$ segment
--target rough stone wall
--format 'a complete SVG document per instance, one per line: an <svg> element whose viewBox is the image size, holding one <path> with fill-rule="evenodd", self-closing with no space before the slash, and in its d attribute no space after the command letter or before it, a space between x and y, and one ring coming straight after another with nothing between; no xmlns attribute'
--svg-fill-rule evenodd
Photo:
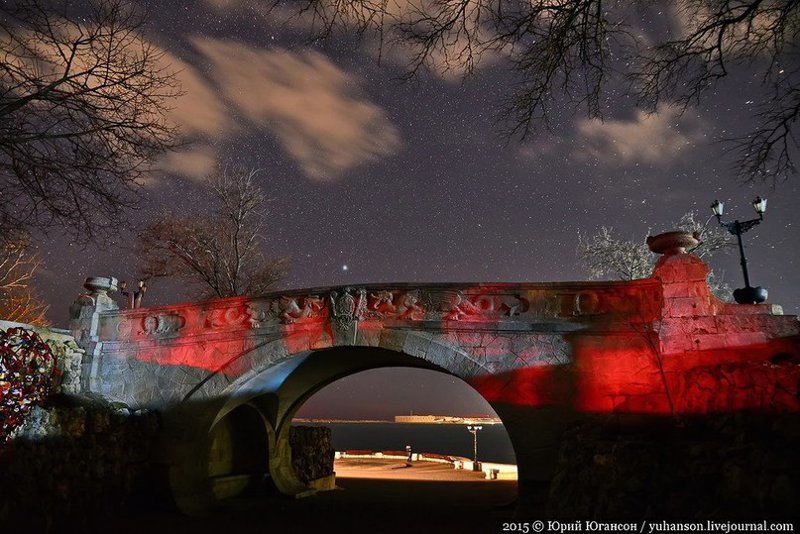
<svg viewBox="0 0 800 534"><path fill-rule="evenodd" d="M134 497L152 491L154 440L159 428L159 416L154 412L128 410L125 406L111 404L95 399L69 399L54 397L47 406L34 408L13 436L9 446L0 457L0 524L24 526L28 532L45 532L57 525L87 523L97 518L117 515L127 508Z"/></svg>
<svg viewBox="0 0 800 534"><path fill-rule="evenodd" d="M671 384L676 400L675 405L677 413L688 413L719 412L737 410L758 410L777 413L797 411L800 404L800 361L781 361L779 357L771 360L748 362L733 362L693 368L674 377Z"/></svg>
<svg viewBox="0 0 800 534"><path fill-rule="evenodd" d="M770 415L740 412L735 414L701 416L684 420L613 418L599 419L576 426L563 434L556 474L552 482L548 502L547 517L573 520L577 518L606 520L676 519L683 520L796 519L800 513L800 464L797 460L797 445L800 440L800 414Z"/></svg>
<svg viewBox="0 0 800 534"><path fill-rule="evenodd" d="M57 367L60 371L60 378L59 383L55 384L52 392L71 395L78 395L81 391L81 386L80 382L82 359L84 352L77 344L73 338L65 335L62 339L56 339L45 337L45 341L50 347L56 359Z"/></svg>
<svg viewBox="0 0 800 534"><path fill-rule="evenodd" d="M327 477L333 474L333 465L335 452L332 444L331 429L326 427L294 426L290 430L290 444L292 451L292 465L297 478L302 482L306 484L311 481Z"/></svg>

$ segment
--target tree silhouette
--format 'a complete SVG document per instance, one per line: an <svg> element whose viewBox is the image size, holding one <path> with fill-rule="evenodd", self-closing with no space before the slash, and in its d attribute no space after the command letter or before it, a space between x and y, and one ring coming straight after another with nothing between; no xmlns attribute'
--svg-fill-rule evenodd
<svg viewBox="0 0 800 534"><path fill-rule="evenodd" d="M180 93L174 76L163 64L162 53L141 36L143 20L122 0L98 0L78 8L75 2L48 2L44 0L25 0L0 3L0 234L5 237L36 228L45 230L57 226L87 240L104 230L113 230L124 217L125 209L135 206L138 195L138 182L150 162L175 144L176 131L164 117L168 102Z"/></svg>
<svg viewBox="0 0 800 534"><path fill-rule="evenodd" d="M245 295L260 295L267 291L284 276L288 262L285 258L267 259L262 250L265 215L263 211L264 195L253 180L258 171L252 170L222 168L217 175L208 179L216 203L211 214L179 216L166 212L146 226L139 236L140 271L144 279L168 276L178 277L195 289L197 298L215 298Z"/></svg>

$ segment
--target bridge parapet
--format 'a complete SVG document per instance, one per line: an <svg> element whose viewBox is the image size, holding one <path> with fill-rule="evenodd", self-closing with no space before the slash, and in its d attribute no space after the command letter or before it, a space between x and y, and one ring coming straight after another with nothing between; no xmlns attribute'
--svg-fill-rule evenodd
<svg viewBox="0 0 800 534"><path fill-rule="evenodd" d="M100 314L98 340L109 342L130 342L171 339L191 336L235 334L244 330L273 331L287 330L296 331L326 323L332 336L346 344L358 326L362 328L379 327L384 324L395 327L424 325L428 328L451 330L478 329L483 325L502 330L530 330L533 324L554 331L571 331L589 322L609 324L621 320L639 322L652 320L660 307L660 284L653 279L628 282L600 282L533 284L500 284L358 285L280 292L258 297L244 297L214 300L201 303L126 310L109 310Z"/></svg>

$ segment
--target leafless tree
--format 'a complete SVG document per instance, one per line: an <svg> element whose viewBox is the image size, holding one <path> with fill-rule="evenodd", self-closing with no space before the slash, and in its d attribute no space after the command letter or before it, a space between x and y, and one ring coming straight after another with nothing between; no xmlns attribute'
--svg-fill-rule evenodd
<svg viewBox="0 0 800 534"><path fill-rule="evenodd" d="M0 3L0 202L0 234L21 229L62 227L87 240L104 229L114 228L123 217L125 209L134 206L138 197L138 182L149 162L175 145L176 130L164 117L168 102L180 92L174 75L164 64L161 52L142 36L143 20L125 0L63 1L21 0Z"/></svg>
<svg viewBox="0 0 800 534"><path fill-rule="evenodd" d="M644 242L637 243L629 240L618 239L613 236L613 228L602 227L596 235L589 236L578 233L578 254L588 271L591 279L597 279L608 277L620 280L629 280L645 278L651 274L655 261L652 254Z"/></svg>
<svg viewBox="0 0 800 534"><path fill-rule="evenodd" d="M380 34L381 48L386 43L410 48L409 76L425 68L456 69L467 76L485 56L504 57L518 78L500 111L508 133L525 136L541 125L550 125L553 106L564 98L583 105L589 117L602 118L608 98L622 83L644 108L655 113L661 103L674 104L684 109L713 93L732 70L745 66L767 93L762 102L755 106L756 130L731 141L739 148L738 172L746 179L779 180L796 171L793 161L798 145L793 132L800 114L800 65L797 60L800 25L800 2L796 0L495 0L288 0L295 13L312 17L319 33L326 36L339 27ZM273 5L286 6L287 0L276 0ZM649 17L653 24L638 22Z"/></svg>
<svg viewBox="0 0 800 534"><path fill-rule="evenodd" d="M629 280L645 278L651 275L657 258L649 249L643 240L639 243L614 237L612 228L603 227L593 236L578 234L578 255L588 271L591 279L612 278L619 280ZM688 251L702 258L708 258L717 253L726 253L733 245L731 235L719 227L700 220L695 212L688 212L682 216L677 225L679 229L699 234L701 243ZM721 276L715 275L712 269L708 279L710 289L718 297L724 300L731 300L732 291Z"/></svg>
<svg viewBox="0 0 800 534"><path fill-rule="evenodd" d="M265 198L254 179L258 171L251 170L222 168L216 176L209 178L208 182L217 204L210 215L177 216L167 212L146 226L139 236L140 271L144 279L165 276L176 276L194 288L197 298L212 298L263 294L285 275L287 259L268 259L262 251L265 214L263 210Z"/></svg>
<svg viewBox="0 0 800 534"><path fill-rule="evenodd" d="M38 325L46 325L45 313L49 307L34 290L32 286L32 279L41 262L39 256L28 252L28 242L22 240L14 242L8 241L0 243L0 320L10 321Z"/></svg>

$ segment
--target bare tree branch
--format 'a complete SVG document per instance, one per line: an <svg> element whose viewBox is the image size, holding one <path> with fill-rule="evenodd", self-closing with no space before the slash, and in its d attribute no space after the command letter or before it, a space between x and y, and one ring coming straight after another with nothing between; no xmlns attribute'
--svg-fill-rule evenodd
<svg viewBox="0 0 800 534"><path fill-rule="evenodd" d="M123 0L97 0L80 12L75 2L65 1L57 13L46 0L24 0L0 5L0 192L0 234L15 230L66 228L86 241L102 230L113 229L123 218L124 211L136 205L139 180L150 162L175 145L176 130L165 118L168 102L180 93L174 74L162 66L162 53L145 40L141 33L143 21Z"/></svg>
<svg viewBox="0 0 800 534"><path fill-rule="evenodd" d="M619 280L631 280L645 278L651 274L655 261L654 257L644 242L637 243L612 237L613 228L601 227L599 233L593 236L578 234L578 254L588 270L591 279L610 277Z"/></svg>
<svg viewBox="0 0 800 534"><path fill-rule="evenodd" d="M144 278L172 276L180 278L194 288L198 298L208 298L263 294L285 275L288 264L286 258L268 259L262 251L263 227L265 216L263 209L265 198L254 179L258 171L225 168L207 181L216 201L213 215L191 215L179 217L167 212L147 225L139 237L140 272Z"/></svg>
<svg viewBox="0 0 800 534"><path fill-rule="evenodd" d="M47 325L45 314L49 307L34 290L32 286L32 279L41 262L40 258L35 254L28 253L28 243L24 239L13 242L8 241L0 243L0 319L10 321L38 325Z"/></svg>

